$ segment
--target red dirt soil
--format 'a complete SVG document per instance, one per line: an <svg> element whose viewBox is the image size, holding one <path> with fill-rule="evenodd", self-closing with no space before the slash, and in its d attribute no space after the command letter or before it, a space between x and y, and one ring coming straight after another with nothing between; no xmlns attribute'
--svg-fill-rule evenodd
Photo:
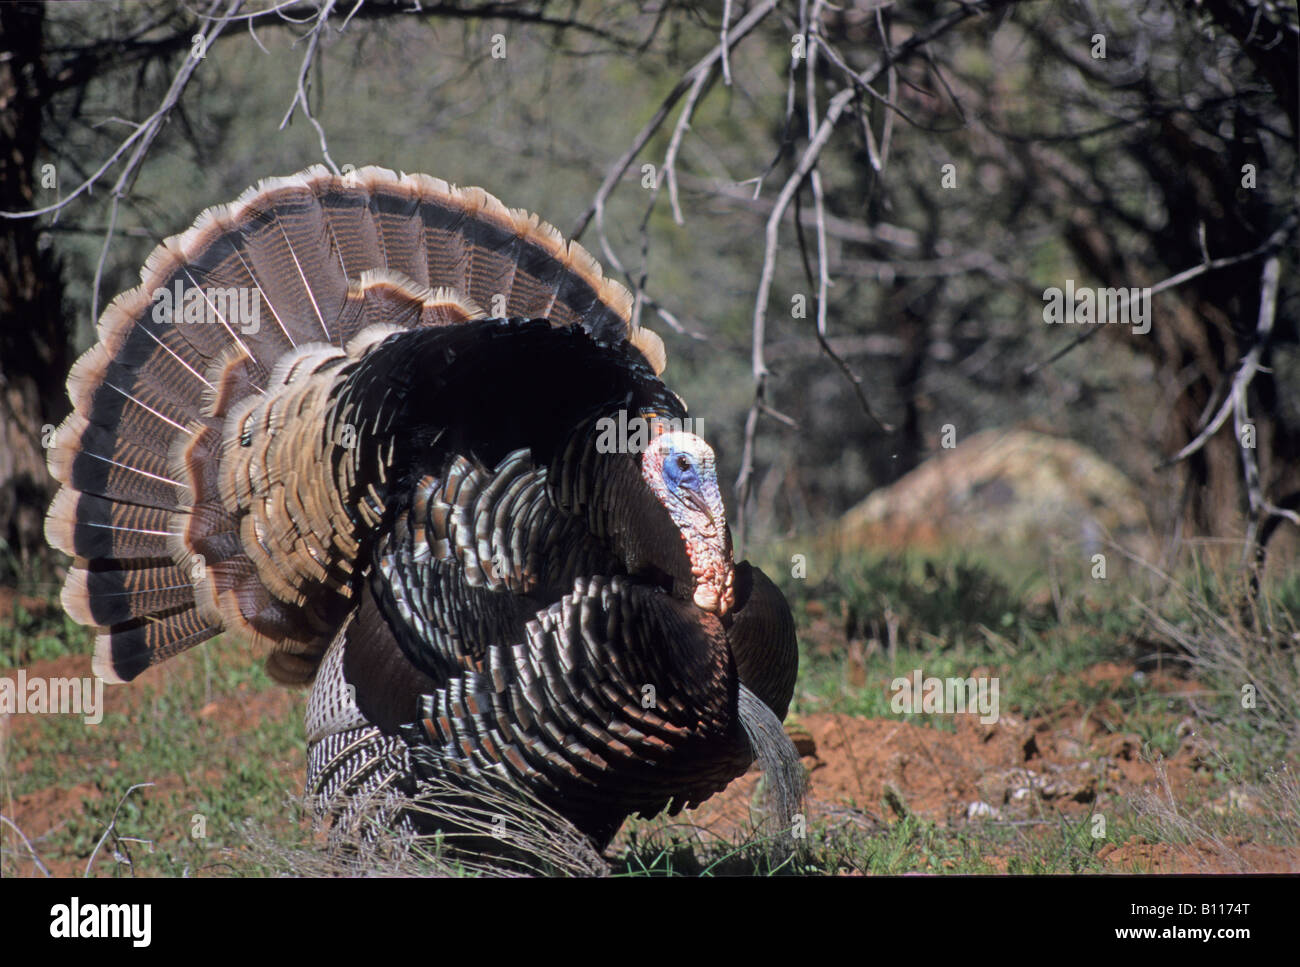
<svg viewBox="0 0 1300 967"><path fill-rule="evenodd" d="M1043 822L1054 827L1062 817L1078 822L1098 812L1109 817L1127 800L1140 793L1164 798L1165 786L1154 763L1142 760L1140 737L1103 725L1121 720L1118 709L1067 704L1050 716L1026 721L1003 713L999 722L983 726L974 715L955 715L955 733L902 721L823 713L809 715L787 724L809 772L808 824L846 825L878 830L908 814L946 826L1006 821ZM1096 854L1111 869L1124 872L1300 871L1300 849L1266 849L1241 840L1192 842L1182 846L1144 842L1135 837L1123 843L1106 843ZM760 774L753 770L702 806L667 822L674 834L707 841L753 829L752 806ZM282 689L257 691L244 687L206 703L196 714L217 724L223 734L250 731L266 719L301 715L301 695ZM14 798L3 810L31 840L43 836L82 810L82 801L101 795L91 783L47 787ZM1208 752L1189 725L1176 754L1161 763L1168 789L1180 804L1213 781ZM42 716L0 716L0 749L11 749L6 731L29 747L38 746ZM143 689L134 686L105 688L105 711L145 714ZM79 676L91 674L87 656L71 656L29 667L28 675ZM172 675L195 674L198 665L178 660L150 670L139 681L164 687ZM1115 681L1134 672L1132 668L1106 662L1084 673L1093 682ZM43 858L57 875L80 875L85 858ZM218 782L219 775L152 777L163 788L184 782ZM299 761L288 778L300 788L305 775L305 762ZM988 856L994 868L1005 868L1007 857ZM8 764L20 775L31 766L16 761ZM9 868L29 872L29 863L13 862ZM1173 679L1166 684L1171 692L1186 683ZM68 762L67 775L77 774L77 763ZM7 835L10 848L23 848Z"/></svg>

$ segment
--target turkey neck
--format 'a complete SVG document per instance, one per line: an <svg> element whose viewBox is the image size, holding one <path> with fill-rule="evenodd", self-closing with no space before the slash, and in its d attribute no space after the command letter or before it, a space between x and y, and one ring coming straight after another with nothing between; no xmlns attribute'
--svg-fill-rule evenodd
<svg viewBox="0 0 1300 967"><path fill-rule="evenodd" d="M551 462L547 487L556 506L586 522L593 535L607 542L629 573L671 593L675 599L691 602L696 583L681 532L661 502L644 482L637 456L624 453L602 453L597 446L597 420L592 419L576 429L564 450Z"/></svg>

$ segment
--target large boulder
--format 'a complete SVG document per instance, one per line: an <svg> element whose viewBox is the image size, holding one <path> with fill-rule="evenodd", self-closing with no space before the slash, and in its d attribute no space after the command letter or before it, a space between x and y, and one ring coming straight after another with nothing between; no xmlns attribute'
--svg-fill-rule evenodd
<svg viewBox="0 0 1300 967"><path fill-rule="evenodd" d="M839 538L843 545L860 546L941 548L967 545L1008 546L1032 552L1064 543L1077 546L1087 557L1104 549L1108 539L1145 554L1151 551L1151 532L1140 491L1127 477L1092 450L1072 441L1022 429L991 429L975 434L950 450L943 450L889 486L878 489L842 517Z"/></svg>

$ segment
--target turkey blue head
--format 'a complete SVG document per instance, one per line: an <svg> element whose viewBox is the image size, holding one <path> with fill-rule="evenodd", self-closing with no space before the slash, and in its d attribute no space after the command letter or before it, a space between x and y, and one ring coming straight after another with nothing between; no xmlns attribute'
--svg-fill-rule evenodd
<svg viewBox="0 0 1300 967"><path fill-rule="evenodd" d="M678 528L685 544L695 582L693 601L701 609L723 615L734 605L734 568L730 535L717 479L713 449L694 433L676 431L660 434L647 445L641 460L642 475Z"/></svg>

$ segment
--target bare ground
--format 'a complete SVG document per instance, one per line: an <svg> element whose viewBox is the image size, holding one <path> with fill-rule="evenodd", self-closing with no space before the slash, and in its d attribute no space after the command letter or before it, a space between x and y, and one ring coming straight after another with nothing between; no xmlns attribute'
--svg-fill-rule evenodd
<svg viewBox="0 0 1300 967"><path fill-rule="evenodd" d="M870 837L908 816L950 829L1002 824L1058 830L1062 823L1090 823L1097 814L1112 818L1136 799L1183 803L1201 800L1203 809L1250 808L1249 797L1228 795L1206 800L1215 780L1211 753L1189 718L1178 725L1180 744L1175 754L1159 761L1144 754L1141 737L1125 730L1119 705L1103 702L1086 709L1071 701L1047 716L1026 720L1004 713L996 723L984 726L975 715L954 715L955 732L907 721L819 713L793 720L786 727L799 747L809 774L808 823L830 829L855 828ZM82 764L58 748L43 749L40 735L50 716L14 715L0 718L0 747L11 755L15 742L55 758L61 782L13 796L3 810L37 847L45 864L56 875L81 875L88 856L45 852L40 844L102 795ZM1241 838L1151 842L1133 835L1121 843L1108 838L1094 853L1106 868L1124 872L1276 872L1300 870L1300 849L1257 845ZM302 693L242 686L204 702L194 714L213 727L214 754L238 749L242 737L272 721L288 721L302 713ZM656 825L685 841L724 842L753 829L760 773L753 771L701 807ZM148 717L145 684L165 689L175 676L201 674L199 663L182 659L149 671L136 686L105 688L106 712ZM221 782L221 770L214 767L197 775L165 774L138 777L156 785L137 794L147 799L174 790L198 790ZM35 664L28 675L81 676L90 674L88 657L74 656ZM301 789L305 776L304 755L277 764L287 794ZM1092 683L1117 682L1135 670L1119 663L1099 663L1085 673ZM30 760L7 762L11 789L34 766ZM984 857L993 869L1006 869L1008 857L994 852ZM1174 693L1189 684L1169 676L1159 686ZM9 861L6 868L20 874L33 870L32 864ZM8 836L8 847L17 855L23 848Z"/></svg>

